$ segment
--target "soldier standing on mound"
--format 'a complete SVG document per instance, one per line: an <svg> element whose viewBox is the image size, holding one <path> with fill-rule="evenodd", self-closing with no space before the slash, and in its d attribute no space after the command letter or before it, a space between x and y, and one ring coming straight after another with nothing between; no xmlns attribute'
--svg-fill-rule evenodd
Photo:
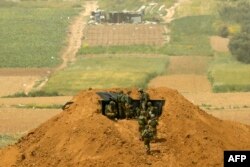
<svg viewBox="0 0 250 167"><path fill-rule="evenodd" d="M152 129L153 135L153 140L156 141L157 139L157 130L158 122L157 117L154 116L156 115L151 115L151 118L148 122L148 126L149 124L151 131Z"/></svg>
<svg viewBox="0 0 250 167"><path fill-rule="evenodd" d="M153 133L149 126L150 125L146 125L144 131L143 129L142 135L144 143L144 144L146 151L147 154L150 154L150 141L151 141L153 137Z"/></svg>
<svg viewBox="0 0 250 167"><path fill-rule="evenodd" d="M140 109L146 111L146 107L148 106L146 106L149 99L149 94L145 92L144 91L144 90L140 88L138 91L140 94Z"/></svg>
<svg viewBox="0 0 250 167"><path fill-rule="evenodd" d="M125 108L125 113L126 119L129 119L133 117L134 115L132 109L132 100L130 96L131 91L128 91L127 94L124 95L125 106L124 104Z"/></svg>
<svg viewBox="0 0 250 167"><path fill-rule="evenodd" d="M120 91L117 96L117 99L116 99L118 106L118 115L120 119L124 118L125 116L125 93L124 95L123 91Z"/></svg>
<svg viewBox="0 0 250 167"><path fill-rule="evenodd" d="M141 112L140 116L138 118L139 130L138 128L139 134L139 139L142 140L143 140L143 138L142 133L145 128L145 127L147 124L147 119L145 115L145 112Z"/></svg>

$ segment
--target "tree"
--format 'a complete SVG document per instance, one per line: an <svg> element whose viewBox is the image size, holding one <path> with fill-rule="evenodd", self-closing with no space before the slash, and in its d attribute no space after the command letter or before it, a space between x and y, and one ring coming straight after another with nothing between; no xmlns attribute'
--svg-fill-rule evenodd
<svg viewBox="0 0 250 167"><path fill-rule="evenodd" d="M230 40L229 47L230 51L232 54L237 60L247 64L250 64L250 34L246 32L241 32L235 36Z"/></svg>

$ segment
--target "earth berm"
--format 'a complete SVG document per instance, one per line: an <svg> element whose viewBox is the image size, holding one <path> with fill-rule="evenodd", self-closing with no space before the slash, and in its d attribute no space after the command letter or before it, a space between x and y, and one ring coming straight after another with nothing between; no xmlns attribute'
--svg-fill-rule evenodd
<svg viewBox="0 0 250 167"><path fill-rule="evenodd" d="M0 166L3 167L15 166L20 167L27 167L31 166L40 167L49 167L53 166L64 167L91 167L137 166L142 167L146 166L165 167L191 167L189 166L208 167L223 166L223 150L250 150L250 126L238 123L220 120L208 114L197 107L187 100L175 90L165 88L147 89L151 99L165 99L166 102L163 108L163 113L159 120L158 133L159 141L151 144L152 154L147 156L142 142L138 140L137 123L135 120L120 120L115 122L100 114L101 107L98 102L100 99L96 92L99 91L117 91L121 89L97 90L90 90L82 91L72 99L74 102L68 109L44 123L19 140L17 144L0 150ZM139 97L136 89L132 89L132 97L135 99Z"/></svg>

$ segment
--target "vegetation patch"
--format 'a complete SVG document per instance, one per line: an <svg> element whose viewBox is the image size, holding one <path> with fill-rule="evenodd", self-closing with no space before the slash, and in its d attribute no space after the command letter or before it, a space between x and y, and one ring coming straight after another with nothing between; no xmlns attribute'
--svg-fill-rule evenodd
<svg viewBox="0 0 250 167"><path fill-rule="evenodd" d="M212 85L213 91L216 92L243 92L250 91L250 66L239 62L234 59L230 54L231 53L216 53L215 59L210 68L208 73L208 77Z"/></svg>
<svg viewBox="0 0 250 167"><path fill-rule="evenodd" d="M208 56L212 56L213 52L209 42L209 37L215 33L214 30L213 26L212 26L215 20L215 17L210 15L203 15L199 16L189 16L174 20L170 25L171 32L170 37L171 35L171 39L170 43L165 44L165 46L161 48L159 52L162 53L170 55L193 55Z"/></svg>
<svg viewBox="0 0 250 167"><path fill-rule="evenodd" d="M73 16L77 14L80 10L79 8L75 8L72 4L61 2L48 2L21 2L17 3L7 2L1 2L2 6L0 8L0 52L1 58L0 67L53 67L60 64L61 60L59 56L62 49L65 45L65 41L67 33L67 28Z"/></svg>
<svg viewBox="0 0 250 167"><path fill-rule="evenodd" d="M0 134L0 148L2 148L8 145L15 144L13 143L17 142L17 140L23 135L17 134L10 134L12 135L6 134Z"/></svg>
<svg viewBox="0 0 250 167"><path fill-rule="evenodd" d="M150 79L164 72L168 61L168 58L165 56L130 56L126 55L115 56L117 55L110 56L101 55L97 56L92 56L78 57L78 61L74 64L63 70L56 73L51 77L43 89L47 92L57 91L62 94L68 95L73 94L83 89L94 88L100 88L123 87L145 87Z"/></svg>
<svg viewBox="0 0 250 167"><path fill-rule="evenodd" d="M184 1L182 5L178 7L176 12L175 17L179 18L187 16L202 15L214 15L216 13L218 2L218 0L205 0L207 1L201 0L187 0L189 1Z"/></svg>

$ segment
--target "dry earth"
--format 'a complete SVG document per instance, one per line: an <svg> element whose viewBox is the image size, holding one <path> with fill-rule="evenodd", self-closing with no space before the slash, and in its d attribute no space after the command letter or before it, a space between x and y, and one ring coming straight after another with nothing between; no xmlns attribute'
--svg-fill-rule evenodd
<svg viewBox="0 0 250 167"><path fill-rule="evenodd" d="M0 134L27 134L30 130L35 128L52 117L56 115L62 111L59 109L27 109L7 108L0 108Z"/></svg>
<svg viewBox="0 0 250 167"><path fill-rule="evenodd" d="M223 38L219 36L213 36L211 37L210 38L210 43L213 49L214 50L220 52L227 52L230 50L228 49L229 39L227 38Z"/></svg>
<svg viewBox="0 0 250 167"><path fill-rule="evenodd" d="M207 78L206 73L209 63L211 59L206 57L190 56L175 56L170 58L170 64L167 70L168 75L162 76L157 77L151 80L148 86L154 88L163 87L167 87L178 90L182 95L194 104L202 107L206 111L210 113L219 118L227 120L227 119L244 123L250 124L250 93L212 93L210 84Z"/></svg>
<svg viewBox="0 0 250 167"><path fill-rule="evenodd" d="M98 102L99 97L95 94L97 90L82 91L74 99L75 103L67 110L59 114L29 133L13 146L8 147L0 151L0 166L4 166L8 167L13 165L20 167L34 166L38 167L55 166L84 166L88 167L93 166L99 167L104 166L110 167L117 166L136 166L140 167L151 166L156 167L211 166L216 167L222 166L223 162L223 150L245 150L250 149L250 126L245 125L228 121L222 121L206 113L191 103L176 91L166 88L148 89L151 99L165 99L166 101L163 109L163 113L159 120L159 138L158 142L152 144L152 150L151 155L146 155L142 142L138 140L137 125L137 121L112 121L100 114L100 106ZM132 93L132 98L138 98L137 90L133 88Z"/></svg>
<svg viewBox="0 0 250 167"><path fill-rule="evenodd" d="M38 82L44 77L50 73L51 73L52 70L48 68L37 69L37 68L30 69L12 68L14 69L7 68L3 68L1 69L0 70L0 86L1 84L0 96L4 96L16 93L17 92L23 92L28 93L37 82Z"/></svg>

